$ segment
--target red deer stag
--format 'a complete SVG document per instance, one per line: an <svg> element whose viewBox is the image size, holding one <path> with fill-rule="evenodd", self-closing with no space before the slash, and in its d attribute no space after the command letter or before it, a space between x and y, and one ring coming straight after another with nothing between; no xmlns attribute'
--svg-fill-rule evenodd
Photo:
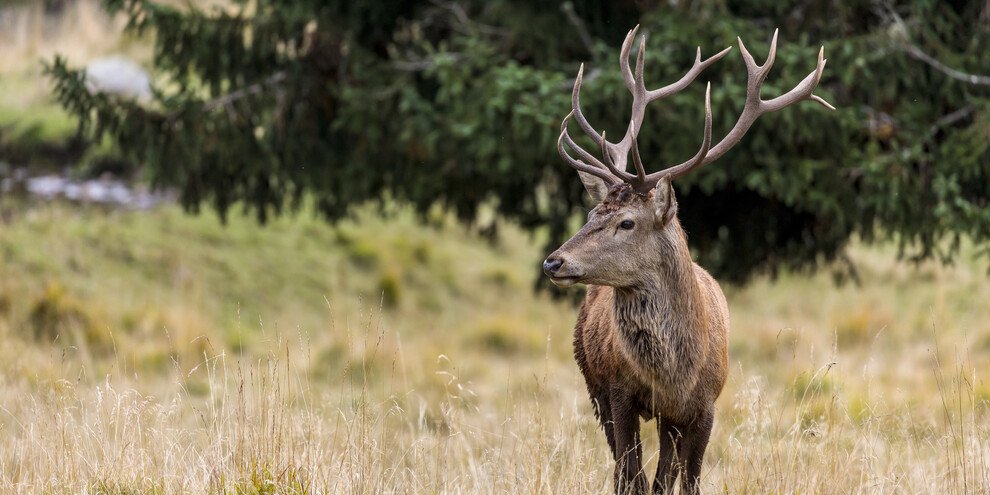
<svg viewBox="0 0 990 495"><path fill-rule="evenodd" d="M706 92L704 138L699 152L687 162L646 175L636 142L647 104L683 90L700 72L729 53L730 47L703 61L700 49L692 68L677 82L656 90L646 90L643 77L645 37L641 40L634 73L630 70L628 58L638 26L629 32L621 49L620 66L627 87L633 96L632 115L625 137L614 144L593 129L581 112L579 97L584 66L579 70L572 94L572 111L563 121L557 148L563 160L576 169L597 205L589 214L587 224L544 261L543 269L556 285L564 287L579 283L590 285L579 314L574 335L575 356L616 462L615 490L620 493L645 493L648 484L641 467L640 419L656 419L660 443L660 459L653 485L655 494L669 488L679 474L684 493L696 493L704 454L713 424L714 404L723 387L727 374L728 308L719 284L691 259L685 235L677 219L677 205L671 181L719 158L736 144L759 116L807 99L835 109L813 93L824 69L823 49L819 52L817 68L786 94L769 100L760 99L760 88L774 61L777 37L775 31L767 61L760 67L739 40L739 47L748 69L747 95L742 113L727 136L711 147L710 83ZM567 133L567 123L573 115L584 132L602 149L602 161L579 147ZM631 150L635 173L626 172L626 160ZM565 144L579 156L576 160L565 149Z"/></svg>

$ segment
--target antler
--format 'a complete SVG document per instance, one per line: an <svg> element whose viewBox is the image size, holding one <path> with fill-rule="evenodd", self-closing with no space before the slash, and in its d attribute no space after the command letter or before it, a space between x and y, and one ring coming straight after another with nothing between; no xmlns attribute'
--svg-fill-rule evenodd
<svg viewBox="0 0 990 495"><path fill-rule="evenodd" d="M767 61L759 67L738 37L739 45L748 70L747 97L743 111L730 132L714 147L710 147L711 137L710 82L706 89L705 107L706 119L702 146L695 156L683 163L646 175L638 149L637 136L642 125L647 104L681 91L696 78L698 74L730 51L731 46L702 62L700 46L694 64L679 81L655 90L646 90L643 75L645 52L645 35L641 39L635 72L630 72L628 59L631 46L639 25L627 34L620 55L620 67L627 87L633 95L632 116L625 136L617 143L608 142L603 131L600 136L588 122L581 111L579 98L584 66L579 69L572 94L572 110L562 123L558 147L559 154L574 168L600 178L609 186L621 180L630 184L639 192L646 193L665 175L677 178L716 160L737 143L760 115L775 111L803 100L817 101L831 110L835 108L821 98L812 94L819 81L826 62L821 48L816 69L790 91L769 101L760 99L760 89L775 59L777 33L775 29ZM576 145L567 132L567 125L571 116L575 116L581 128L602 150L604 163ZM626 172L626 161L631 147L636 175ZM580 160L571 157L563 147L564 142L579 155Z"/></svg>

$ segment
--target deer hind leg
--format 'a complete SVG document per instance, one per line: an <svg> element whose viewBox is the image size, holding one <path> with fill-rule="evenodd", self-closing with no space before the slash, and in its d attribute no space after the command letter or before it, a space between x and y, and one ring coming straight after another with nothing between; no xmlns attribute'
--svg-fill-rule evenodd
<svg viewBox="0 0 990 495"><path fill-rule="evenodd" d="M614 485L616 493L624 495L629 494L646 494L647 482L642 470L640 460L641 454L641 446L639 442L639 419L634 410L632 398L621 387L613 385L610 389L610 397L615 445L615 456L616 462L614 478Z"/></svg>
<svg viewBox="0 0 990 495"><path fill-rule="evenodd" d="M685 429L684 436L680 450L683 460L684 469L681 474L682 493L689 494L697 494L703 459L709 441L714 419L714 411L710 409L701 414L690 424Z"/></svg>

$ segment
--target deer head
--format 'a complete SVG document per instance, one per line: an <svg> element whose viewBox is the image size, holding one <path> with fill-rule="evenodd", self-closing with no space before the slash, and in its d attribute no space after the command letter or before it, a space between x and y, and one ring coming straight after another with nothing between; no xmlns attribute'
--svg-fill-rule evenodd
<svg viewBox="0 0 990 495"><path fill-rule="evenodd" d="M647 90L644 81L645 35L641 40L634 73L629 69L629 53L639 25L627 34L620 53L620 68L627 87L633 96L632 114L625 136L616 143L606 140L605 132L597 133L581 112L579 99L583 73L583 63L579 70L572 93L572 111L563 119L557 150L567 163L576 169L588 192L598 204L589 214L587 225L544 261L544 271L559 287L582 283L623 287L638 285L673 253L670 249L686 248L683 233L676 221L677 202L670 182L716 160L738 142L759 116L805 100L815 101L834 111L830 104L812 93L819 81L826 62L820 49L816 69L787 93L769 100L760 99L760 89L774 61L777 38L775 30L767 60L763 65L757 65L741 40L737 38L748 71L747 94L743 110L735 125L721 141L711 147L710 82L706 90L704 135L699 151L687 161L650 174L646 173L637 144L637 136L643 123L647 105L684 89L706 68L727 54L731 46L703 61L699 46L693 67L679 80L659 89ZM578 146L568 134L567 126L573 116L581 128L602 150L602 161ZM626 163L631 150L635 173L626 172ZM565 145L578 155L576 159L567 152Z"/></svg>

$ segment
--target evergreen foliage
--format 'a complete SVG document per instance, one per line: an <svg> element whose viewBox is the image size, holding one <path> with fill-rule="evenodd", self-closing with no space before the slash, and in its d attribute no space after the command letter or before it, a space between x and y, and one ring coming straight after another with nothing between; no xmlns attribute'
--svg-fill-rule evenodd
<svg viewBox="0 0 990 495"><path fill-rule="evenodd" d="M178 8L149 0L104 0L109 11L126 13L130 31L154 33L155 99L146 105L86 91L83 74L58 57L48 67L60 103L80 119L81 133L94 140L108 134L133 161L143 164L152 185L179 188L183 205L193 212L208 204L224 215L232 205L242 204L262 221L309 196L328 219L339 219L354 204L390 195L425 211L439 202L470 223L484 203L527 228L549 226L549 245L557 246L574 228L568 221L588 207L578 175L556 155L560 120L570 111L570 88L580 62L587 64L582 103L591 124L615 137L624 131L631 101L617 68L619 46L627 30L639 22L647 35L646 82L652 88L674 81L691 65L697 44L706 57L742 38L761 62L775 26L781 29L777 60L763 90L765 99L782 93L813 69L820 44L829 60L818 93L839 108L833 113L807 102L761 118L739 145L720 160L677 182L681 218L700 263L722 280L743 281L754 272L809 268L840 256L851 237L896 239L908 257L952 259L962 235L984 246L990 239L990 85L959 80L908 53L913 46L961 72L980 73L990 66L990 9L985 2L916 0L892 7L877 2L741 1L625 2L424 1L326 2L314 0L240 0L223 9ZM739 116L745 93L745 69L737 48L681 94L651 106L639 140L645 162L654 169L682 161L695 153L702 137L704 81L711 81L715 140L723 136Z"/></svg>

